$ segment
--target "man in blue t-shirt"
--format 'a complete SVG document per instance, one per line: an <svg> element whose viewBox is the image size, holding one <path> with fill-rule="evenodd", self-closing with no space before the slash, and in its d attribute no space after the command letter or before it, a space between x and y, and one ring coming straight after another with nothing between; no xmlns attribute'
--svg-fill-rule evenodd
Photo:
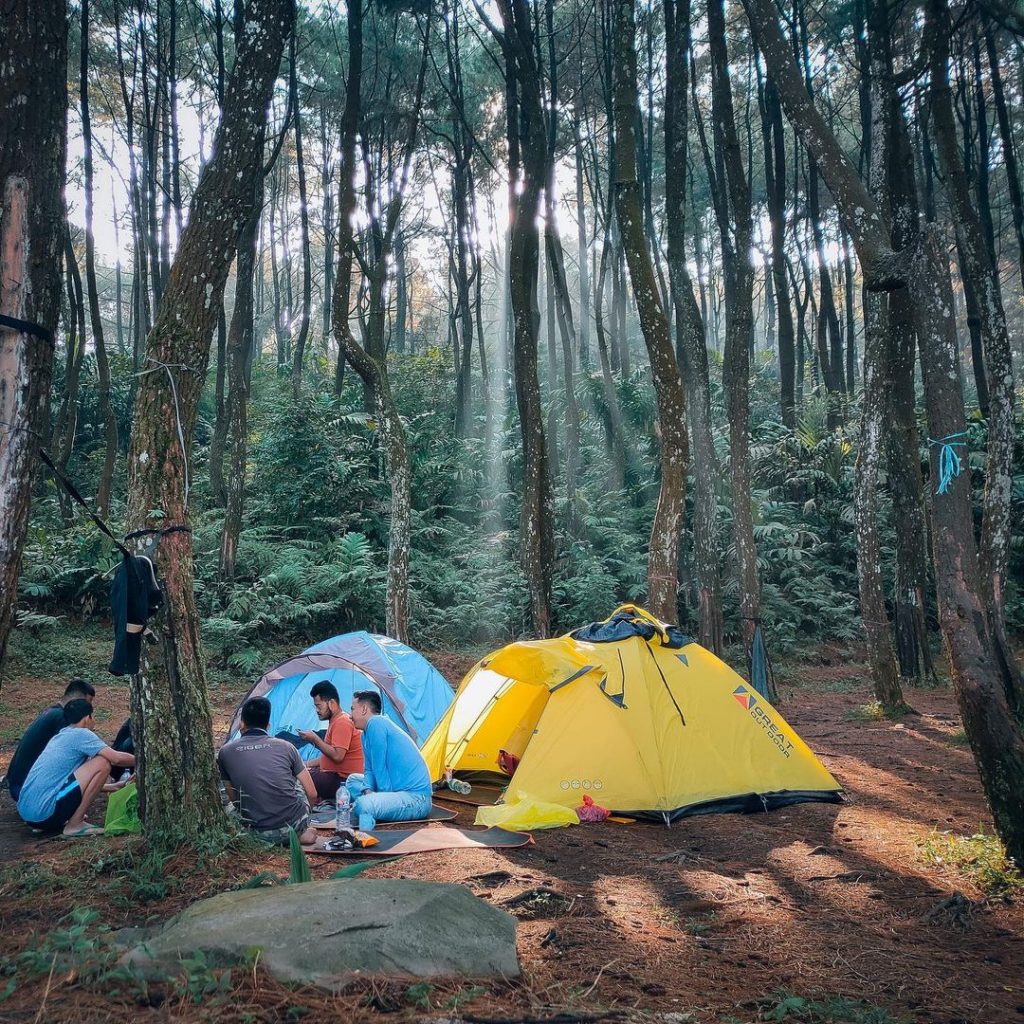
<svg viewBox="0 0 1024 1024"><path fill-rule="evenodd" d="M83 698L68 701L64 708L65 725L50 741L34 763L20 791L17 808L23 820L32 827L48 833L61 833L68 839L103 834L103 828L89 824L85 819L86 813L109 779L111 766L135 766L135 755L114 750L93 732L92 705Z"/></svg>
<svg viewBox="0 0 1024 1024"><path fill-rule="evenodd" d="M420 751L411 737L392 721L381 714L382 707L380 695L374 690L354 692L351 717L354 725L361 732L365 765L364 774L351 774L345 782L353 799L353 813L358 816L358 827L368 831L373 829L378 821L391 822L422 820L429 816L432 802L432 788L429 772Z"/></svg>
<svg viewBox="0 0 1024 1024"><path fill-rule="evenodd" d="M77 678L71 680L64 692L63 704L54 704L39 715L28 727L22 735L8 768L6 779L11 797L16 802L30 770L51 739L65 726L64 705L72 699L81 698L92 704L95 697L95 688L85 680Z"/></svg>

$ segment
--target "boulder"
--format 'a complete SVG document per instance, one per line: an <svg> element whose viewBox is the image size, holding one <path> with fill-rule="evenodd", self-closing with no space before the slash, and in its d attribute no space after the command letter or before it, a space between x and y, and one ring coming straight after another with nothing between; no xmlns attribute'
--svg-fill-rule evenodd
<svg viewBox="0 0 1024 1024"><path fill-rule="evenodd" d="M175 972L181 960L202 951L213 965L230 966L259 953L259 961L279 980L336 989L360 975L402 975L424 978L463 976L472 978L517 977L520 972L516 950L516 919L472 895L463 886L408 880L352 880L322 881L224 893L196 903L126 954L124 958L152 977Z"/></svg>

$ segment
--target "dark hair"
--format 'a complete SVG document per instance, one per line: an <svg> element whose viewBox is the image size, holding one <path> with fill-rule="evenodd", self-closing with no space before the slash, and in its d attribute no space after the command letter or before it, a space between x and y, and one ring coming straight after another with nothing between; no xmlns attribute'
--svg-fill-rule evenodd
<svg viewBox="0 0 1024 1024"><path fill-rule="evenodd" d="M86 680L79 678L74 678L68 684L64 692L66 698L77 696L91 700L95 697L96 692L93 686Z"/></svg>
<svg viewBox="0 0 1024 1024"><path fill-rule="evenodd" d="M271 703L266 697L256 697L246 701L241 710L241 716L242 724L247 728L267 729L270 723L271 713Z"/></svg>
<svg viewBox="0 0 1024 1024"><path fill-rule="evenodd" d="M382 711L382 701L379 693L372 690L356 691L353 695L353 699L369 705L375 714L380 714Z"/></svg>
<svg viewBox="0 0 1024 1024"><path fill-rule="evenodd" d="M87 700L81 698L77 698L67 702L64 706L64 712L65 722L67 726L76 725L93 713L93 708L91 703Z"/></svg>
<svg viewBox="0 0 1024 1024"><path fill-rule="evenodd" d="M333 684L326 680L321 680L313 685L310 691L310 696L315 699L319 697L325 701L333 700L341 705L338 690Z"/></svg>

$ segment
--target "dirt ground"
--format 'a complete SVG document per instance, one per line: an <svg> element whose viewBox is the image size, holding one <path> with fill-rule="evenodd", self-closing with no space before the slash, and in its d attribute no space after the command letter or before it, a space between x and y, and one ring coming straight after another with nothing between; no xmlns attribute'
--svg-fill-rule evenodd
<svg viewBox="0 0 1024 1024"><path fill-rule="evenodd" d="M514 1021L622 1019L638 1013L672 1023L751 1021L787 996L863 1000L893 1015L812 1018L816 1020L905 1021L923 1024L1004 1024L1024 1020L1024 902L985 899L969 878L924 860L919 844L937 830L969 835L992 827L950 690L913 690L907 697L918 713L893 724L857 715L869 698L863 665L824 652L818 663L787 667L782 673L782 712L840 781L848 799L841 805L805 804L760 815L708 815L665 826L600 824L535 833L536 845L510 851L464 851L418 855L376 866L369 876L428 879L466 884L479 896L516 914L523 979L513 984L472 987L368 983L341 997L285 988L258 971L233 981L230 998L195 1005L182 996L154 998L152 1007L90 989L73 973L20 985L0 1007L3 1021L183 1020L266 1021L297 1019L307 1012L326 1019ZM30 837L5 794L0 800L0 856L6 869L0 888L0 964L34 943L76 904L95 904L112 928L163 919L193 899L270 869L287 874L286 854L242 858L223 874L198 877L164 899L136 905L105 901L91 865L132 841L103 839L72 844ZM2 695L7 714L0 737L0 769L8 762L19 729L58 693L58 680L19 677L5 685ZM127 690L115 683L98 687L102 729L112 735L125 714ZM33 893L17 880L27 872L46 868L72 874L81 884ZM217 729L222 731L238 694L217 693ZM438 655L441 669L455 679L471 662L457 655ZM328 877L340 865L311 857L313 877ZM474 811L463 807L457 824L470 827ZM188 853L164 870L187 867Z"/></svg>

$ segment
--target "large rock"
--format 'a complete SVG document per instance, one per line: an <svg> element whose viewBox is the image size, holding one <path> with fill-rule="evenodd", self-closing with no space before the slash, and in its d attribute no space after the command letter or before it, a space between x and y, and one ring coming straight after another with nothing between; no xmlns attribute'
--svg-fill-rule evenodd
<svg viewBox="0 0 1024 1024"><path fill-rule="evenodd" d="M419 881L354 879L325 881L224 893L194 904L153 936L127 953L125 957L151 976L175 970L182 959L202 950L213 964L235 964L259 950L259 962L280 980L313 984L334 990L359 974L395 974L426 978L450 976L487 977L515 977L520 974L516 951L515 918L470 894L463 886Z"/></svg>

